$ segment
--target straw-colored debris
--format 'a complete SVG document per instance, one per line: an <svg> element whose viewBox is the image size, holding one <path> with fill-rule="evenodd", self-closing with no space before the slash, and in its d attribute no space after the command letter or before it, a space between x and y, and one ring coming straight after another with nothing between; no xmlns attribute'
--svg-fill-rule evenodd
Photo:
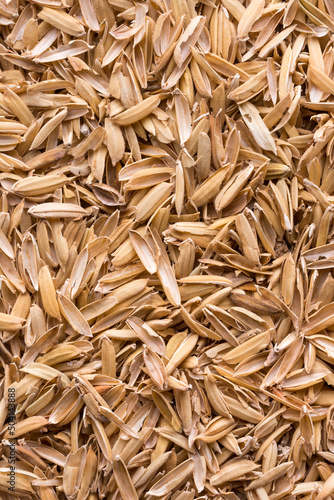
<svg viewBox="0 0 334 500"><path fill-rule="evenodd" d="M0 7L1 44L0 49L0 358L1 362L0 417L1 435L0 500L328 500L334 497L334 225L334 4L329 0L290 0L285 2L262 0L1 0ZM15 492L8 490L10 443L15 442ZM9 396L15 392L16 412L15 431L8 426Z"/></svg>

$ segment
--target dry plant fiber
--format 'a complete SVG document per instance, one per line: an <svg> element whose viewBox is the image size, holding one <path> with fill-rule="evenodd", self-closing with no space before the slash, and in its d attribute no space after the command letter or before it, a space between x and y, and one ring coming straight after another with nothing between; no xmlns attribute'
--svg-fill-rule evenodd
<svg viewBox="0 0 334 500"><path fill-rule="evenodd" d="M334 498L334 167L334 4L332 0L0 0L0 364L1 500L329 500Z"/></svg>

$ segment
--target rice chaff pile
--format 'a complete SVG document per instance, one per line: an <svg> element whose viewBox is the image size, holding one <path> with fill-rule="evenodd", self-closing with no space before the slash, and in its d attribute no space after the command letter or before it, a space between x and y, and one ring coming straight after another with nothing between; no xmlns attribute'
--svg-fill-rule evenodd
<svg viewBox="0 0 334 500"><path fill-rule="evenodd" d="M1 388L0 393L1 460L0 465L0 500L328 500L334 497L334 222L334 3L330 0L290 0L285 2L262 0L2 0L0 4L0 331Z"/></svg>

